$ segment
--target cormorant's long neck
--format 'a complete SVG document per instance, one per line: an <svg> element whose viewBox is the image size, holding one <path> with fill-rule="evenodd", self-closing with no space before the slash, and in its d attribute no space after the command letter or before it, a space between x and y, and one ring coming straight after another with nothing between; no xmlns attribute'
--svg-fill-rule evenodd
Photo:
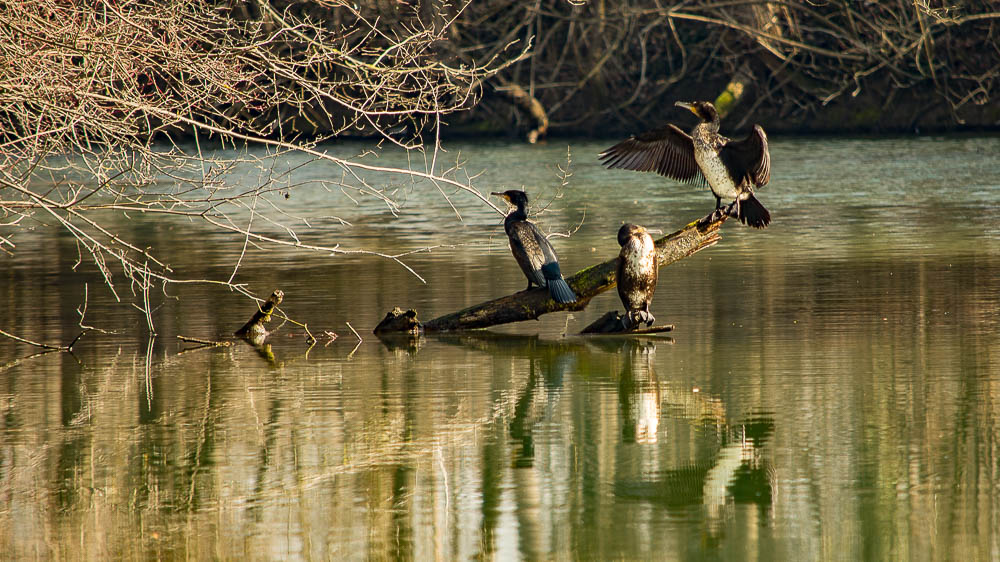
<svg viewBox="0 0 1000 562"><path fill-rule="evenodd" d="M703 125L706 130L711 133L718 133L720 129L720 117L716 113L712 118L707 120L703 121Z"/></svg>
<svg viewBox="0 0 1000 562"><path fill-rule="evenodd" d="M509 225L515 222L527 220L527 213L524 204L518 204L517 208L509 213L506 217L504 223L506 231L509 227Z"/></svg>

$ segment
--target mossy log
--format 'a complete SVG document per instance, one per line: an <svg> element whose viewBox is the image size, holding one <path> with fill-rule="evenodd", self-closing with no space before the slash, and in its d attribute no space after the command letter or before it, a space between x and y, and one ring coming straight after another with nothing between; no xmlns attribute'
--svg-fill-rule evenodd
<svg viewBox="0 0 1000 562"><path fill-rule="evenodd" d="M274 309L283 301L283 292L280 290L275 290L269 298L263 303L246 324L233 334L244 339L256 345L260 345L266 339L269 333L263 324L268 322Z"/></svg>
<svg viewBox="0 0 1000 562"><path fill-rule="evenodd" d="M551 299L546 288L538 288L522 291L483 303L418 324L424 332L435 332L478 329L514 322L536 319L545 313L584 310L592 298L616 286L616 276L617 257L579 271L566 280L578 297L577 302L561 304ZM655 241L659 267L671 264L717 243L720 239L720 227L727 217L722 217L710 222L695 221L678 230ZM412 331L416 322L416 311L407 311L406 321L399 324L399 330ZM390 312L377 329L381 333L394 332L390 317L394 316Z"/></svg>

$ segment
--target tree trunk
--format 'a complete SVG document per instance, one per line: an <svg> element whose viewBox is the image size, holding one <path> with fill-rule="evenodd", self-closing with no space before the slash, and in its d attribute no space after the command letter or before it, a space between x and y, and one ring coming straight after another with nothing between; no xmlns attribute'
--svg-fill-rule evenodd
<svg viewBox="0 0 1000 562"><path fill-rule="evenodd" d="M495 88L497 92L503 95L530 118L535 126L527 135L527 139L530 144L534 144L547 135L549 124L549 120L546 112L539 100L522 87L516 84L505 84Z"/></svg>

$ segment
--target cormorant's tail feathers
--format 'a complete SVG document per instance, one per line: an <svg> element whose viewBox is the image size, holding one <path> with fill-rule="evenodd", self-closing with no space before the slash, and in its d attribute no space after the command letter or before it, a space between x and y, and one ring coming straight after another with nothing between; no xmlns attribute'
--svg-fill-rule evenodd
<svg viewBox="0 0 1000 562"><path fill-rule="evenodd" d="M575 294L563 278L554 279L547 280L548 289L551 297L557 302L562 303L570 303L574 302L578 299Z"/></svg>
<svg viewBox="0 0 1000 562"><path fill-rule="evenodd" d="M765 228L771 221L770 213L752 194L745 199L738 202L738 218L741 223L756 228Z"/></svg>
<svg viewBox="0 0 1000 562"><path fill-rule="evenodd" d="M545 279L550 295L556 302L563 303L571 303L576 301L576 296L562 276L558 262L553 261L542 266L541 271Z"/></svg>

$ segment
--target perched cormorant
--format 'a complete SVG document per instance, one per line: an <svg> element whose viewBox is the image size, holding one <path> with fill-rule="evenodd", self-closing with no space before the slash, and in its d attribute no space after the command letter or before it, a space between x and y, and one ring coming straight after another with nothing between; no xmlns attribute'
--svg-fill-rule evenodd
<svg viewBox="0 0 1000 562"><path fill-rule="evenodd" d="M657 284L658 274L657 252L652 238L644 227L626 223L618 231L618 242L622 248L620 253L616 272L617 290L626 311L623 322L626 329L631 329L644 322L650 327L655 319L649 310L650 304Z"/></svg>
<svg viewBox="0 0 1000 562"><path fill-rule="evenodd" d="M716 198L716 211L710 216L715 219L723 211L738 218L742 224L764 229L770 222L770 214L754 196L754 189L767 184L770 176L770 162L766 133L756 124L746 139L734 141L719 134L720 120L718 113L709 101L677 102L676 106L688 109L701 119L689 135L672 124L634 136L602 152L599 157L606 167L642 171L652 171L678 181L707 183ZM722 211L722 200L733 201L726 210Z"/></svg>
<svg viewBox="0 0 1000 562"><path fill-rule="evenodd" d="M534 284L540 287L547 287L552 298L558 303L570 303L576 301L576 296L562 276L557 256L551 244L534 223L528 221L526 208L528 199L525 192L518 190L510 190L491 193L502 197L515 207L505 218L504 227L509 239L511 252L528 280L527 290Z"/></svg>

